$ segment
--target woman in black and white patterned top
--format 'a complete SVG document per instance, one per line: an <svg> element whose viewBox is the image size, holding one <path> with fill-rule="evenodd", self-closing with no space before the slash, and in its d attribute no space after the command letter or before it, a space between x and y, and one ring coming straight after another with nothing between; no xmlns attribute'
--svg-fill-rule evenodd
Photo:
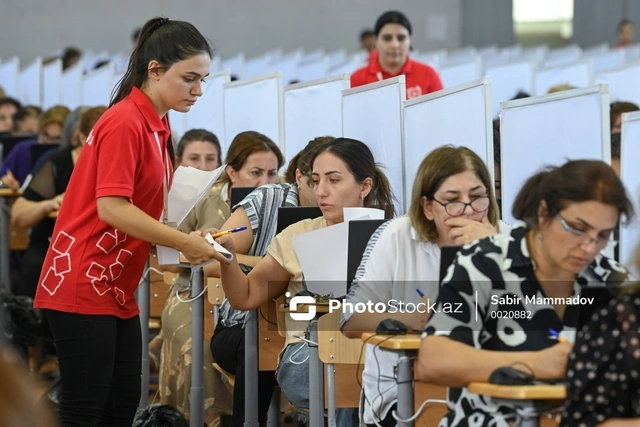
<svg viewBox="0 0 640 427"><path fill-rule="evenodd" d="M569 162L560 167L551 167L531 177L522 188L513 206L513 215L518 221L509 235L496 235L464 246L449 269L441 287L436 308L426 326L417 368L419 380L449 387L448 404L450 411L440 423L441 427L464 426L505 426L516 417L513 408L494 402L491 398L470 393L465 387L471 382L486 382L493 371L500 367L524 364L540 379L561 378L565 376L567 360L572 347L570 342L559 343L549 335L549 329L553 329L572 342L576 323L581 288L585 286L615 286L626 279L626 269L599 253L606 245L621 216L630 217L633 209L623 185L611 167L602 162L581 160Z"/></svg>
<svg viewBox="0 0 640 427"><path fill-rule="evenodd" d="M636 285L629 291L617 296L601 309L596 310L587 322L577 333L575 348L569 359L567 377L569 381L567 405L564 411L561 426L589 427L598 426L636 426L640 424L640 286Z"/></svg>

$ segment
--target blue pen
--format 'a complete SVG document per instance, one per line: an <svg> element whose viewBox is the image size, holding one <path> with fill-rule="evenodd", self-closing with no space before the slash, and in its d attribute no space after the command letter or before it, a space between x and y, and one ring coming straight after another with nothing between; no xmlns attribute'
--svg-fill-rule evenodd
<svg viewBox="0 0 640 427"><path fill-rule="evenodd" d="M248 228L245 226L241 226L243 227L239 227L232 229L228 230L219 232L212 235L211 237L213 238L217 238L225 235L234 233L246 230Z"/></svg>
<svg viewBox="0 0 640 427"><path fill-rule="evenodd" d="M430 305L430 301L428 297L426 297L426 296L421 290L417 289L416 290L416 291L422 299L426 302L428 306Z"/></svg>
<svg viewBox="0 0 640 427"><path fill-rule="evenodd" d="M565 338L561 336L559 332L551 328L550 327L549 332L550 334L560 342L566 342L566 340Z"/></svg>

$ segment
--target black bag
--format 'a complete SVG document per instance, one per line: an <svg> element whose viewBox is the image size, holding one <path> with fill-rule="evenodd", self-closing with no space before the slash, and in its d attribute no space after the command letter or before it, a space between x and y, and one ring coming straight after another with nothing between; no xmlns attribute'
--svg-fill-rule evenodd
<svg viewBox="0 0 640 427"><path fill-rule="evenodd" d="M143 409L138 409L132 427L189 427L189 423L181 413L170 405L151 405Z"/></svg>

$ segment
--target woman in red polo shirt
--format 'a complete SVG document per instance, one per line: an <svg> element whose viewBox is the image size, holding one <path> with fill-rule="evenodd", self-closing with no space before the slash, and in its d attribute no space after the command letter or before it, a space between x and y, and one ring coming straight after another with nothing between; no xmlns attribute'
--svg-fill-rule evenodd
<svg viewBox="0 0 640 427"><path fill-rule="evenodd" d="M356 87L405 74L407 99L413 98L443 89L439 75L433 68L425 64L412 60L408 55L410 49L412 28L410 23L404 14L398 11L388 11L379 17L376 23L374 31L376 38L376 49L370 53L368 65L351 74L351 87Z"/></svg>
<svg viewBox="0 0 640 427"><path fill-rule="evenodd" d="M137 45L131 55L128 68L110 105L89 135L72 174L42 269L34 306L44 310L54 335L63 385L59 413L62 427L103 425L116 426L131 426L140 397L141 351L141 332L138 307L134 295L149 254L150 243L179 249L191 263L197 264L219 256L201 235L183 233L159 221L172 180L174 156L167 114L170 109L186 113L202 93L201 83L209 71L211 50L207 41L192 24L155 17L142 28Z"/></svg>

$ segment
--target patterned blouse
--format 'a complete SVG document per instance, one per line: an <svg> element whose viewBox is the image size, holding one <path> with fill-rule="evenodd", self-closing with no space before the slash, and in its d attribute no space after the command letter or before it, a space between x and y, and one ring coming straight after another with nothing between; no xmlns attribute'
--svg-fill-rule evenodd
<svg viewBox="0 0 640 427"><path fill-rule="evenodd" d="M601 309L595 311L585 325L578 331L574 349L569 359L567 375L569 382L567 406L563 412L562 426L588 427L595 426L611 418L627 418L640 417L640 289L632 293L622 294Z"/></svg>
<svg viewBox="0 0 640 427"><path fill-rule="evenodd" d="M267 184L256 189L232 209L233 211L239 207L244 208L250 222L253 235L253 243L246 255L255 256L264 256L270 243L276 234L278 211L279 207L295 207L299 206L298 195L298 188L296 184L285 184ZM246 312L232 308L226 297L219 310L219 317L221 324L227 328L243 322L246 316Z"/></svg>
<svg viewBox="0 0 640 427"><path fill-rule="evenodd" d="M534 264L530 257L525 237L527 230L525 222L518 221L513 227L510 234L499 234L468 244L461 249L447 273L440 290L436 310L429 319L423 335L441 335L476 348L497 351L535 351L547 348L558 342L549 333L549 329L554 329L572 341L575 331L581 286L615 286L626 280L627 274L624 268L613 260L600 255L576 277L572 297L568 299L563 320L558 317L551 299L546 297L534 273ZM450 412L440 421L440 427L467 426L487 426L506 427L515 416L512 409L487 397L471 393L465 388L452 388L448 390L447 400Z"/></svg>

